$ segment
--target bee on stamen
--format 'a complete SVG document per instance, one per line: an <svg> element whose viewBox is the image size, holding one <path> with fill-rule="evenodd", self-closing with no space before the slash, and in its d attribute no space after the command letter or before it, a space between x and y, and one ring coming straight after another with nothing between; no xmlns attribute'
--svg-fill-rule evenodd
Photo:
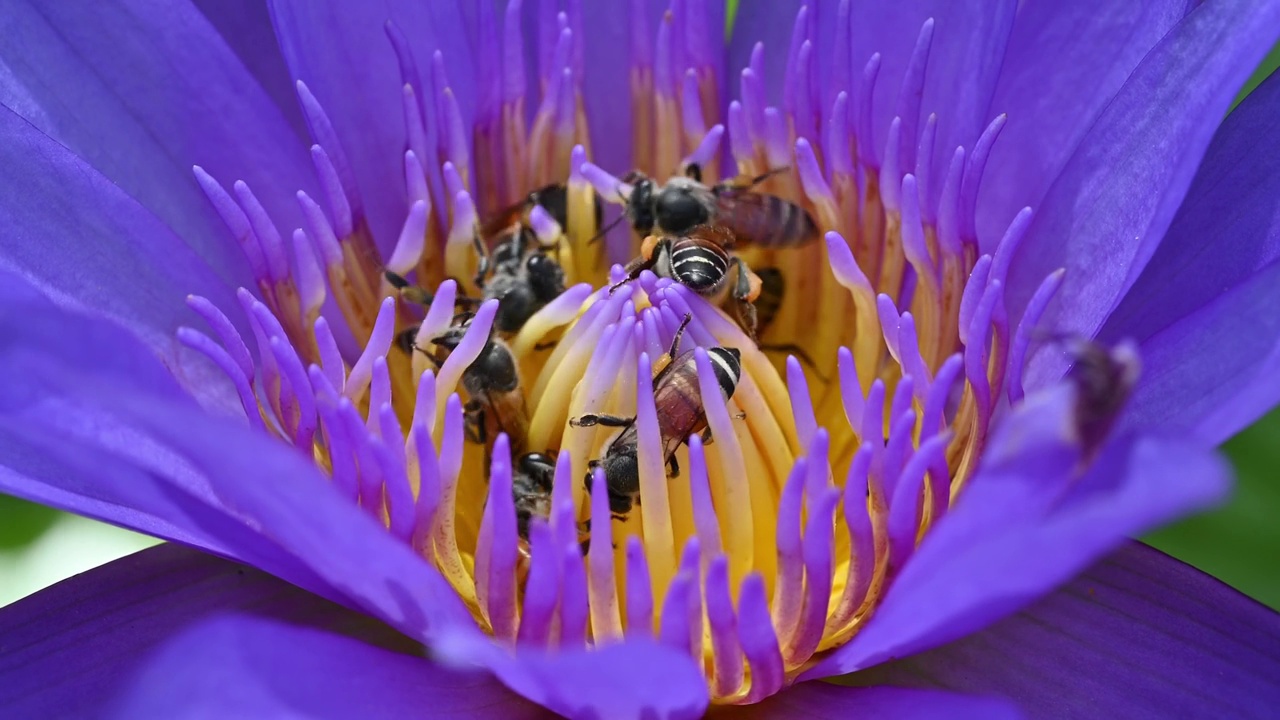
<svg viewBox="0 0 1280 720"><path fill-rule="evenodd" d="M820 234L817 224L809 212L797 204L776 196L753 190L756 186L788 168L778 168L745 180L723 182L711 186L703 185L700 165L689 163L683 176L672 177L661 186L638 170L628 173L622 180L633 188L626 198L626 213L634 229L644 234L680 235L699 225L714 224L726 226L740 244L769 248L797 247L815 241Z"/></svg>
<svg viewBox="0 0 1280 720"><path fill-rule="evenodd" d="M670 477L677 477L680 471L675 452L691 435L701 434L705 443L712 440L699 387L694 349L677 355L684 331L692 317L686 315L672 342L669 350L654 366L654 397L664 460ZM639 501L640 485L638 459L639 436L634 417L627 418L600 414L586 414L568 421L574 427L606 426L623 429L609 445L603 458L591 461L588 466L602 468L606 477L610 511L616 519L624 519ZM736 348L712 347L707 352L724 401L731 400L741 376L740 352ZM585 481L589 493L593 477L588 471Z"/></svg>
<svg viewBox="0 0 1280 720"><path fill-rule="evenodd" d="M650 270L659 276L675 280L713 304L723 307L753 341L756 337L757 315L753 303L761 292L760 278L752 272L741 258L729 254L735 240L728 228L703 225L691 228L683 236L650 235L642 242L641 255L626 265L627 278L610 287L610 292L635 279L645 270Z"/></svg>

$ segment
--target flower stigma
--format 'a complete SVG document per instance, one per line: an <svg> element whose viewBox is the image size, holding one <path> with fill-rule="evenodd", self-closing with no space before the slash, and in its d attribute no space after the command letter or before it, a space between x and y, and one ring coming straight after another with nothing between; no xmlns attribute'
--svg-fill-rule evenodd
<svg viewBox="0 0 1280 720"><path fill-rule="evenodd" d="M881 59L872 55L860 73L836 68L854 90L819 96L812 15L801 9L787 56L787 93L781 108L765 104L763 45L757 45L722 118L723 60L697 39L716 36L706 2L675 3L654 28L638 8L631 16L631 63L615 103L630 103L632 168L594 166L585 99L581 19L573 12L540 12L535 81L526 77L520 1L498 18L491 2L479 4L480 61L474 123L465 121L441 52L419 69L401 30L388 23L388 48L399 60L405 139L403 189L407 210L391 251L381 254L337 129L308 85L297 83L321 197L296 194L306 224L286 240L245 183L227 189L197 166L195 177L247 257L257 290L238 292L259 361L223 311L199 296L188 300L213 333L182 327L178 339L208 356L233 382L250 424L311 456L338 491L441 571L487 633L508 647L577 648L647 635L689 654L703 669L714 703L751 703L772 695L862 628L920 541L947 512L977 467L996 411L1023 401L1022 372L1038 321L1062 281L1063 270L1048 275L1016 323L1009 318L1003 292L1012 255L1030 224L1030 209L1018 213L991 254L980 252L975 229L977 191L1005 118L996 116L972 148L935 148L938 115L916 122L933 33L932 20L921 29L883 148L872 141L872 101ZM669 186L722 201L705 225L732 226L738 212L762 212L754 242L745 233L680 245L706 228L668 234L662 202L640 203L638 191L664 194ZM1132 381L1133 357L1102 353L1098 394ZM689 268L708 271L717 292L703 292ZM642 233L626 229L654 208L658 216ZM1103 428L1116 409L1102 404L1094 421Z"/></svg>

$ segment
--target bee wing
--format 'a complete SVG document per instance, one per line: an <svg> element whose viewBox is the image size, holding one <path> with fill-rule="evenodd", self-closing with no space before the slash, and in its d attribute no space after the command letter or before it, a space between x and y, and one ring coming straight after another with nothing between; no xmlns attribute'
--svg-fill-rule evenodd
<svg viewBox="0 0 1280 720"><path fill-rule="evenodd" d="M716 194L716 222L728 228L740 244L747 245L765 243L774 232L770 229L777 224L771 204L778 199L758 193L734 188L727 188Z"/></svg>
<svg viewBox="0 0 1280 720"><path fill-rule="evenodd" d="M795 247L812 241L820 235L818 228L810 213L801 206L780 197L733 187L723 187L716 192L716 222L727 226L743 245L756 244L765 247Z"/></svg>

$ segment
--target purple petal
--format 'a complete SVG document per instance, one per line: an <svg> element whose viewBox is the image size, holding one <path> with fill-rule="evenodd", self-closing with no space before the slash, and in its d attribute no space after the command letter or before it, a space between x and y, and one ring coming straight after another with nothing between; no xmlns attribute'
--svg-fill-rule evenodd
<svg viewBox="0 0 1280 720"><path fill-rule="evenodd" d="M1136 278L1163 237L1221 117L1242 82L1275 39L1275 28L1280 26L1280 5L1263 3L1249 11L1228 3L1199 5L1148 54L1088 132L1038 208L1009 275L1010 315L1017 315L1045 276L1061 266L1068 269L1049 322L1064 332L1093 336ZM1061 374L1064 358L1044 352L1031 362L1028 387L1036 387Z"/></svg>
<svg viewBox="0 0 1280 720"><path fill-rule="evenodd" d="M180 324L203 325L182 301L190 293L204 296L223 308L235 307L234 295L218 276L162 222L82 160L8 109L0 109L0 187L0 227L4 227L4 241L0 243L0 264L37 285L61 304L103 316L131 331L170 367L171 371L207 405L230 409L240 407L230 383L200 356L175 342L173 333Z"/></svg>
<svg viewBox="0 0 1280 720"><path fill-rule="evenodd" d="M4 29L0 36L0 100L77 154L166 222L226 279L238 283L246 276L243 256L191 176L191 165L198 164L226 185L238 179L248 183L277 222L292 229L301 221L292 193L313 187L306 148L273 101L197 8L187 2L129 0L123 3L75 5L24 1L6 4Z"/></svg>
<svg viewBox="0 0 1280 720"><path fill-rule="evenodd" d="M174 537L249 563L317 593L361 608L420 640L451 624L475 633L474 624L445 580L425 561L339 493L305 455L243 425L209 415L178 394L172 381L164 383L164 369L125 333L109 333L38 298L16 279L0 284L10 294L0 306L12 309L0 317L0 336L19 338L0 350L0 375L23 378L23 382L0 384L0 442L6 462L26 462L0 476L5 491L40 501L57 500L60 506L165 537ZM82 352L85 340L92 342L94 353Z"/></svg>
<svg viewBox="0 0 1280 720"><path fill-rule="evenodd" d="M992 693L1011 698L1036 717L1055 718L1096 717L1153 718L1184 717L1271 717L1280 705L1280 615L1211 577L1144 545L1132 542L1065 587L1025 611L959 642L852 676L849 681L947 689L960 692Z"/></svg>
<svg viewBox="0 0 1280 720"><path fill-rule="evenodd" d="M632 118L633 111L629 91L629 38L631 30L628 17L630 1L604 2L584 0L582 4L585 38L574 40L584 45L585 76L582 81L582 91L591 137L592 163L620 175L637 164L631 156ZM649 2L647 9L650 28L657 29L665 5ZM525 0L524 13L531 16L545 0L534 2Z"/></svg>
<svg viewBox="0 0 1280 720"><path fill-rule="evenodd" d="M318 630L247 616L224 615L201 622L164 644L118 696L108 717L123 718L234 717L400 718L424 715L443 718L546 718L546 711L505 690L489 676L444 668L422 657L394 653L357 640Z"/></svg>
<svg viewBox="0 0 1280 720"><path fill-rule="evenodd" d="M258 570L176 545L159 545L83 573L0 609L0 704L7 716L27 718L93 716L155 647L191 623L215 613L242 610L264 618L283 619L300 626L320 627L387 641L397 637L405 647L413 644L374 621L306 592Z"/></svg>
<svg viewBox="0 0 1280 720"><path fill-rule="evenodd" d="M1127 419L1134 427L1188 430L1215 444L1233 435L1280 401L1280 375L1277 365L1280 342L1280 266L1276 261L1280 248L1280 176L1275 171L1275 158L1280 156L1280 76L1273 76L1253 92L1224 122L1207 151L1205 159L1167 235L1139 279L1099 334L1109 341L1130 338L1141 343L1143 374Z"/></svg>
<svg viewBox="0 0 1280 720"><path fill-rule="evenodd" d="M1080 459L1072 426L1074 393L1060 385L1030 398L1006 419L984 456L985 461L955 507L926 538L889 591L881 607L863 632L802 677L819 677L868 667L895 657L904 657L972 633L1027 605L1079 572L1126 538L1223 500L1228 486L1228 468L1215 454L1188 443L1145 436L1122 437L1105 446L1082 477L1075 470Z"/></svg>
<svg viewBox="0 0 1280 720"><path fill-rule="evenodd" d="M261 0L192 0L196 6L276 104L294 131L302 138L309 137L297 100L294 85L276 40L267 5Z"/></svg>
<svg viewBox="0 0 1280 720"><path fill-rule="evenodd" d="M991 251L1012 217L1025 206L1038 207L1043 195L1090 127L1141 59L1193 5L1182 0L1151 0L1117 3L1106 0L1064 3L1043 0L1021 4L991 105L991 113L1007 113L1009 120L989 159L991 171L985 175L977 207L978 235L985 251Z"/></svg>
<svg viewBox="0 0 1280 720"><path fill-rule="evenodd" d="M1015 707L1004 699L976 697L934 690L923 690L898 687L847 687L821 682L810 682L794 686L758 704L734 709L733 720L785 718L810 718L814 720L841 720L847 718L892 718L896 720L929 720L934 718L989 720L1011 719L1021 717Z"/></svg>
<svg viewBox="0 0 1280 720"><path fill-rule="evenodd" d="M283 55L294 78L305 82L332 122L349 162L374 236L387 251L399 234L410 205L403 185L403 155L408 137L403 121L402 78L386 29L389 22L411 41L413 58L419 78L431 78L433 52L440 51L466 127L470 127L476 100L474 70L467 37L457 3L396 0L380 3L298 0L273 0L270 5L272 18ZM440 88L414 87L422 106L433 109Z"/></svg>
<svg viewBox="0 0 1280 720"><path fill-rule="evenodd" d="M524 697L567 717L589 717L628 720L644 718L700 718L708 706L708 691L705 679L687 653L640 636L596 649L526 650L514 655L483 637L472 635L467 637L449 637L433 647L441 657L456 662L482 666L495 674L505 685Z"/></svg>
<svg viewBox="0 0 1280 720"><path fill-rule="evenodd" d="M727 49L728 72L734 77L748 66L753 47L758 43L764 43L766 56L773 59L765 65L763 82L767 91L765 100L770 104L780 105L782 101L786 59L797 14L804 3L800 0L771 0L766 3L751 3L740 5L735 19ZM722 99L722 104L727 104L727 99Z"/></svg>
<svg viewBox="0 0 1280 720"><path fill-rule="evenodd" d="M1125 427L1185 432L1208 444L1220 444L1274 407L1280 399L1280 265L1280 261L1274 261L1244 281L1142 341L1139 350L1143 365L1142 375L1123 420Z"/></svg>

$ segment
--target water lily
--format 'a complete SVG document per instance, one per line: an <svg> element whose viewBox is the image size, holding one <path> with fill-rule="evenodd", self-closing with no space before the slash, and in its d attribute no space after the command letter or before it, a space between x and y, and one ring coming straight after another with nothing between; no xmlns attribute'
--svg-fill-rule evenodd
<svg viewBox="0 0 1280 720"><path fill-rule="evenodd" d="M1280 401L1277 227L1280 80L1268 80L1218 127L1233 95L1280 29L1277 3L1135 4L825 2L743 7L726 42L723 5L709 0L658 3L161 3L133 0L113 8L16 3L3 10L0 362L0 490L171 540L0 609L0 704L6 715L227 716L697 717L706 711L745 716L1265 715L1280 696L1277 615L1194 570L1124 539L1223 499L1229 473L1211 448ZM722 310L671 279L644 274L625 284L619 266L641 251L626 226L599 237L626 201L632 168L662 180L694 163L708 183L775 173L756 188L806 209L823 233L803 248L741 248L746 263L783 283L756 343ZM519 327L490 333L507 298L478 302L476 226L538 187L564 182L563 216L535 208L528 222L569 286ZM689 367L709 429L664 455L653 374L675 356ZM496 336L517 364L524 419L488 434L494 409L466 376ZM635 418L637 508L610 507L619 479L591 463L613 453L616 431L581 422L588 413ZM528 484L525 452L546 453L553 469L539 511L518 516L513 486ZM711 352L735 349L734 393L720 393ZM437 350L460 305L475 312L449 353ZM419 289L398 289L383 272L409 276Z"/></svg>

